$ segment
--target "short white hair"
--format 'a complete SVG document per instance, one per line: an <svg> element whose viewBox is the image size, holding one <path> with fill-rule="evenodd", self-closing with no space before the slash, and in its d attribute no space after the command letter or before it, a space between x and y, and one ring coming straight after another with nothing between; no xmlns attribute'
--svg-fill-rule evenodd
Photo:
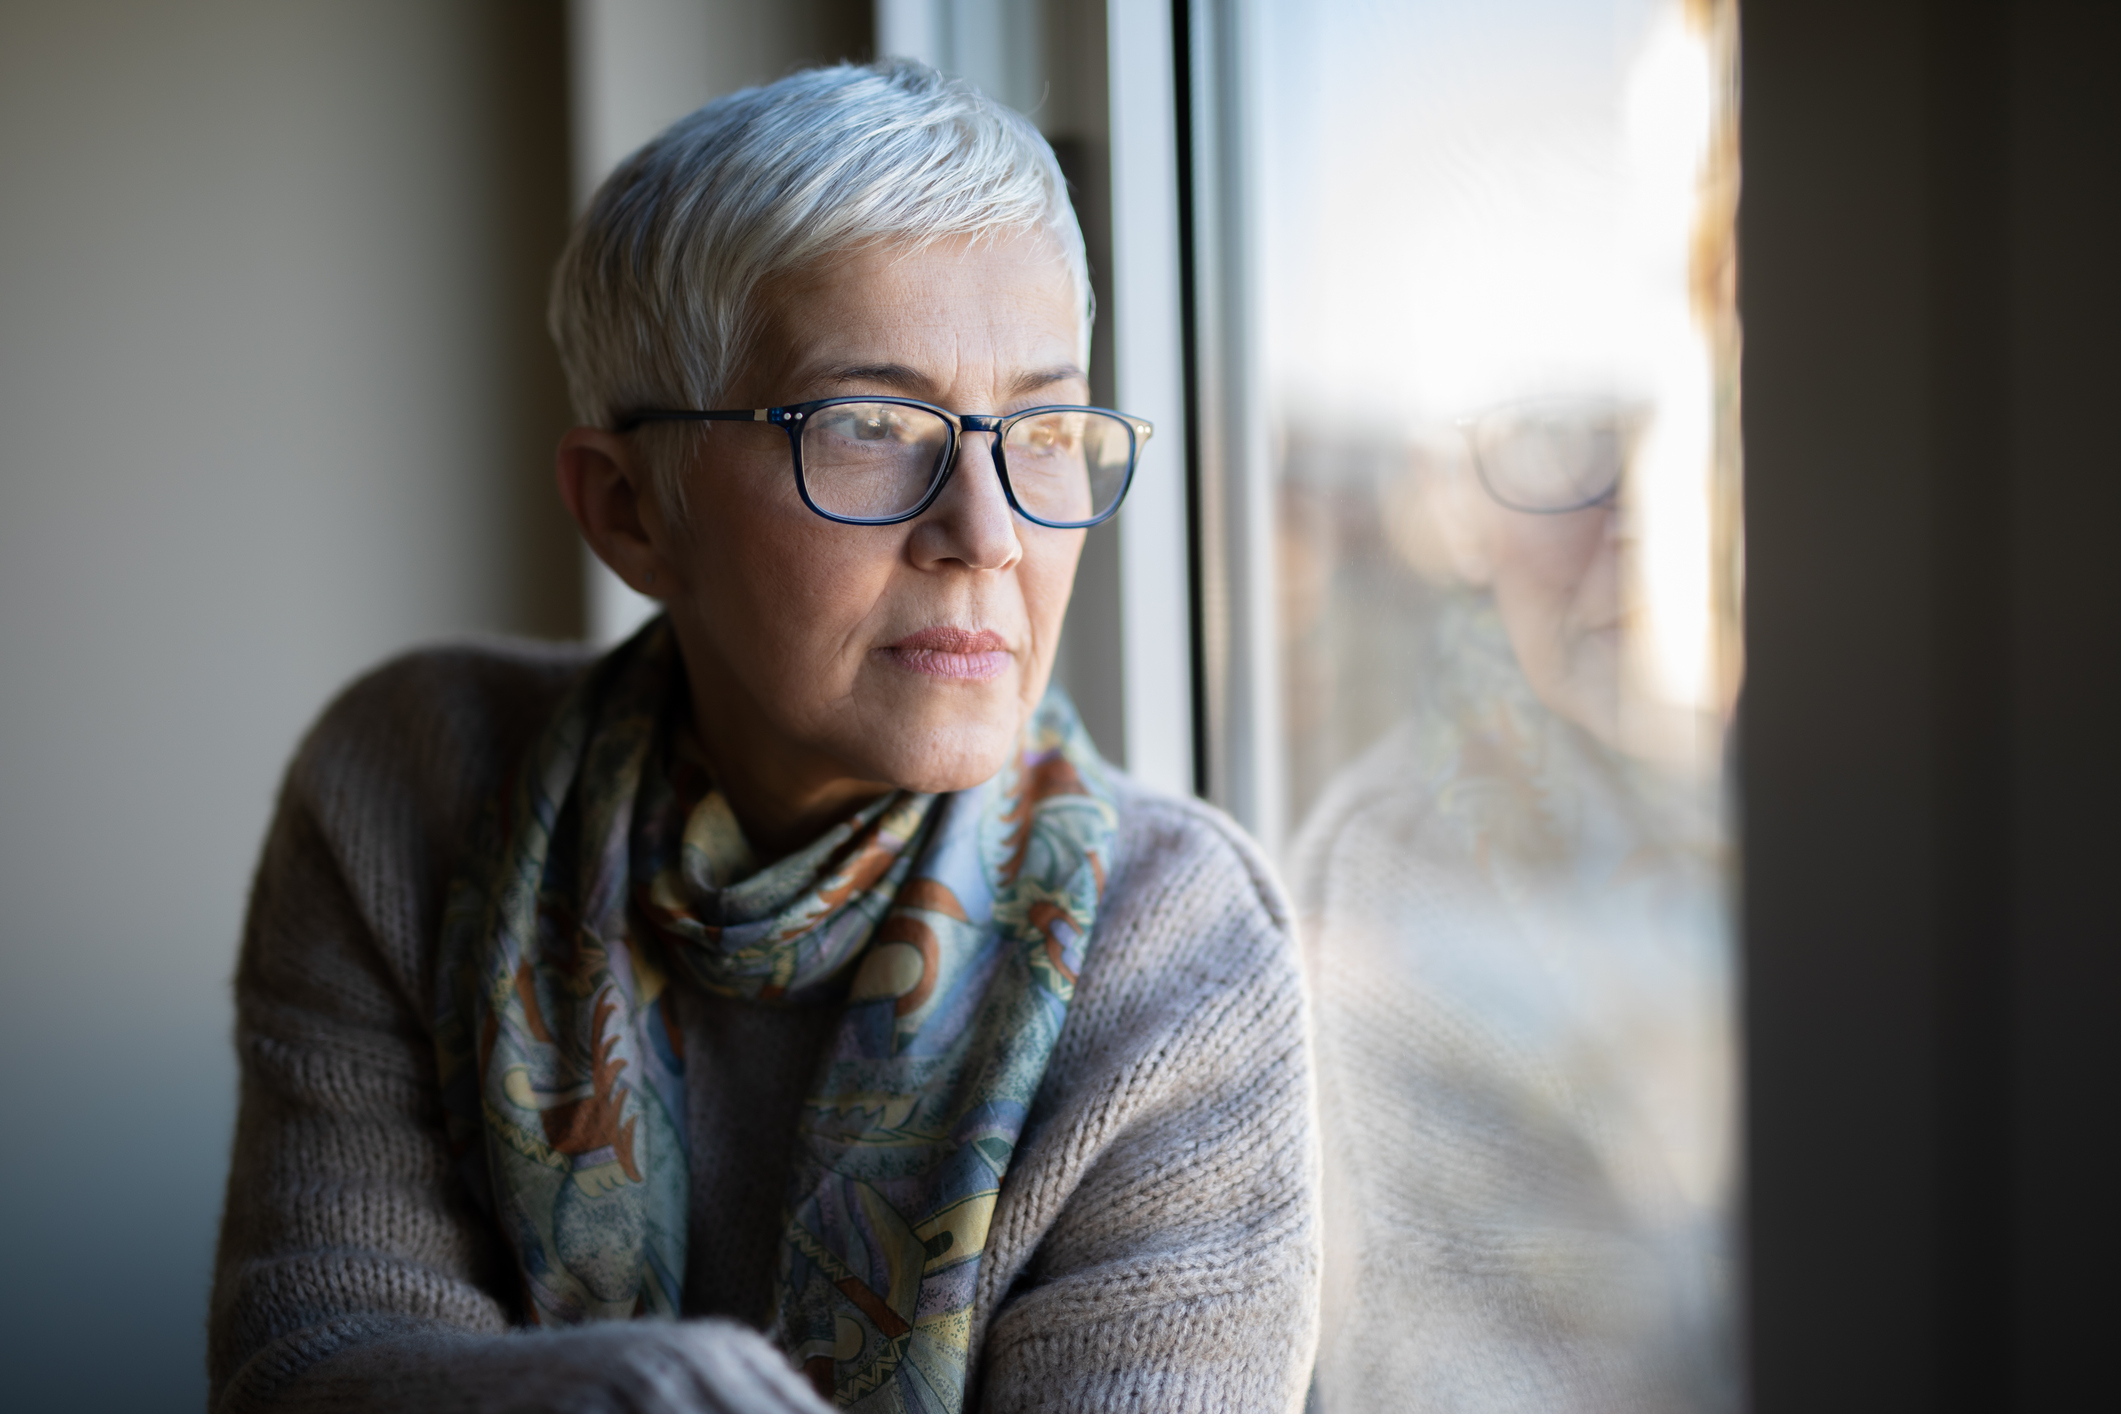
<svg viewBox="0 0 2121 1414"><path fill-rule="evenodd" d="M751 348L761 322L757 298L762 285L826 257L880 244L924 245L956 237L992 238L1041 229L1054 237L1083 309L1082 357L1087 360L1092 301L1083 239L1053 149L1025 117L927 66L903 60L812 69L718 99L679 121L626 160L603 182L576 226L556 269L547 315L580 420L609 430L629 413L654 408L715 408ZM681 506L674 480L659 467L656 481Z"/></svg>

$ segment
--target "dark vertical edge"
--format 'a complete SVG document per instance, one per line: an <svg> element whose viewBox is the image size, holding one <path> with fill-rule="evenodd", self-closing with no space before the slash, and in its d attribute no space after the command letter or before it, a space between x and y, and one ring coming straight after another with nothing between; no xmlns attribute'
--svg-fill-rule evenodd
<svg viewBox="0 0 2121 1414"><path fill-rule="evenodd" d="M498 628L541 637L572 640L583 633L585 610L579 536L558 495L553 472L554 447L573 418L569 395L545 318L548 285L571 224L571 158L567 15L563 0L538 0L520 5L486 4L481 21L490 39L483 62L487 118L481 137L492 149L488 226L505 383L495 444L506 476L495 511L504 526L506 593Z"/></svg>
<svg viewBox="0 0 2121 1414"><path fill-rule="evenodd" d="M1732 1176L1721 1220L1730 1255L1725 1277L1725 1335L1739 1394L1731 1414L1745 1414L1755 1389L1752 1192L1750 1147L1754 1137L1747 1119L1748 1071L1751 1064L1745 985L1746 852L1745 747L1748 719L1744 661L1748 648L1743 617L1749 592L1745 568L1747 528L1744 519L1744 319L1742 279L1746 259L1743 230L1746 122L1743 0L1728 0L1728 8L1717 18L1729 29L1719 56L1728 110L1725 116L1735 134L1736 158L1730 177L1735 184L1730 231L1733 288L1730 316L1736 328L1730 376L1737 386L1735 490L1739 503L1733 539L1717 548L1731 557L1729 592L1738 617L1737 632L1740 667L1720 763L1723 788L1720 822L1726 833L1728 856L1725 913L1732 977L1739 992L1729 1000L1734 1074L1729 1096Z"/></svg>
<svg viewBox="0 0 2121 1414"><path fill-rule="evenodd" d="M1070 692L1087 731L1109 759L1124 761L1128 752L1123 685L1119 671L1122 607L1119 525L1117 517L1087 532L1079 561L1075 586L1062 635L1056 674ZM1115 406L1111 269L1112 249L1109 137L1101 134L1053 136L1050 141L1068 184L1085 242L1095 308L1089 366L1091 403L1100 406ZM1098 25L1097 63L1103 64L1103 27Z"/></svg>
<svg viewBox="0 0 2121 1414"><path fill-rule="evenodd" d="M1196 223L1192 0L1171 0L1172 43L1175 120L1183 397L1186 430L1185 459L1193 780L1195 793L1205 798L1210 792L1209 691L1206 636L1201 417Z"/></svg>
<svg viewBox="0 0 2121 1414"><path fill-rule="evenodd" d="M814 0L810 12L810 32L806 46L806 57L793 67L841 62L866 63L875 57L874 0Z"/></svg>
<svg viewBox="0 0 2121 1414"><path fill-rule="evenodd" d="M2121 1129L2112 1118L2121 1076L2121 933L2111 885L2121 848L2120 448L2111 417L2121 379L2121 93L2108 70L2121 40L2121 10L2090 0L1945 0L1852 6L1785 0L1745 8L1745 265L1749 663L1744 748L1751 1286L1758 1409L2044 1410L2069 1406L2103 1380L2121 1250Z"/></svg>
<svg viewBox="0 0 2121 1414"><path fill-rule="evenodd" d="M2010 550L2013 565L2015 922L2011 1134L2013 1396L2019 1411L2069 1410L2106 1383L2121 1299L2112 1276L2121 1264L2121 1131L2114 1098L2121 1088L2121 917L2113 896L2121 841L2121 626L2121 441L2113 426L2121 379L2121 89L2113 64L2121 48L2121 7L2104 0L2022 0L2012 7L2012 450Z"/></svg>
<svg viewBox="0 0 2121 1414"><path fill-rule="evenodd" d="M2011 441L2008 249L2010 110L2009 15L2005 0L1946 0L1924 15L1925 126L1928 145L1930 358L1934 684L1939 906L1936 913L1938 1131L1936 1136L1939 1389L1946 1408L1985 1412L2007 1407L2011 1369L2009 1147L2011 860Z"/></svg>
<svg viewBox="0 0 2121 1414"><path fill-rule="evenodd" d="M1090 361L1091 401L1098 406L1112 406L1115 393L1110 310L1113 302L1110 275L1112 254L1109 143L1100 138L1070 134L1053 136L1049 140L1061 168L1084 238L1094 305L1099 317L1093 322Z"/></svg>
<svg viewBox="0 0 2121 1414"><path fill-rule="evenodd" d="M1742 5L1743 191L1739 214L1747 656L1741 778L1746 1273L1752 1407L1761 1413L1937 1409L1950 1401L1941 1381L1941 1232L1938 918L1949 820L1940 788L1937 500L1931 206L1924 7L1917 1L1769 0Z"/></svg>

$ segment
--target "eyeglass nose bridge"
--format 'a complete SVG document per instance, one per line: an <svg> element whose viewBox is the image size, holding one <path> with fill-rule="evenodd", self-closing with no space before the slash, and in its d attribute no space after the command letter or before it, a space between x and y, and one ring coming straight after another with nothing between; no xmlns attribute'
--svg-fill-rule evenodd
<svg viewBox="0 0 2121 1414"><path fill-rule="evenodd" d="M1005 494L1014 508L1013 488L1008 486L1005 464L999 445L1007 417L1000 415L972 414L949 414L952 435L945 450L945 460L937 479L935 491L938 496L943 486L954 474L963 449L963 434L970 432L988 433L998 436L992 451L994 469L1004 488Z"/></svg>

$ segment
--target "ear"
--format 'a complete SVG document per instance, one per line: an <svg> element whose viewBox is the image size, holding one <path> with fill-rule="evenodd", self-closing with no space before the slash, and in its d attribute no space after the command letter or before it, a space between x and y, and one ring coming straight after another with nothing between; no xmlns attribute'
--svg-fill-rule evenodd
<svg viewBox="0 0 2121 1414"><path fill-rule="evenodd" d="M648 469L627 437L595 428L577 427L564 434L557 451L557 479L561 495L590 549L632 589L653 598L669 592L673 585L672 568L661 544L663 525L655 510Z"/></svg>

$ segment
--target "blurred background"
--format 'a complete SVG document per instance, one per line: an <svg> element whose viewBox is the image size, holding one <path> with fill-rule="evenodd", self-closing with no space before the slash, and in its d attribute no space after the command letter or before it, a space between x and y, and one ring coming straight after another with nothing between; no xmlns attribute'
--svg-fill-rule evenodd
<svg viewBox="0 0 2121 1414"><path fill-rule="evenodd" d="M204 1303L234 1100L228 980L250 872L282 768L306 723L351 674L412 642L482 630L574 635L582 623L581 575L545 461L568 412L541 318L541 290L570 213L566 15L560 4L90 2L0 7L0 667L0 890L10 909L0 990L0 1066L23 1081L1 1167L0 1248L13 1278L0 1284L0 1396L14 1408L185 1409L204 1403Z"/></svg>
<svg viewBox="0 0 2121 1414"><path fill-rule="evenodd" d="M204 1305L234 1100L228 979L251 868L282 768L307 722L355 671L420 640L484 630L573 636L584 614L571 528L549 487L547 451L569 417L541 317L541 290L569 218L567 17L561 4L90 2L0 7L0 660L0 890L10 909L0 992L0 1067L23 1080L1 1168L0 1250L14 1278L0 1284L0 1395L12 1408L185 1409L204 1403Z"/></svg>

